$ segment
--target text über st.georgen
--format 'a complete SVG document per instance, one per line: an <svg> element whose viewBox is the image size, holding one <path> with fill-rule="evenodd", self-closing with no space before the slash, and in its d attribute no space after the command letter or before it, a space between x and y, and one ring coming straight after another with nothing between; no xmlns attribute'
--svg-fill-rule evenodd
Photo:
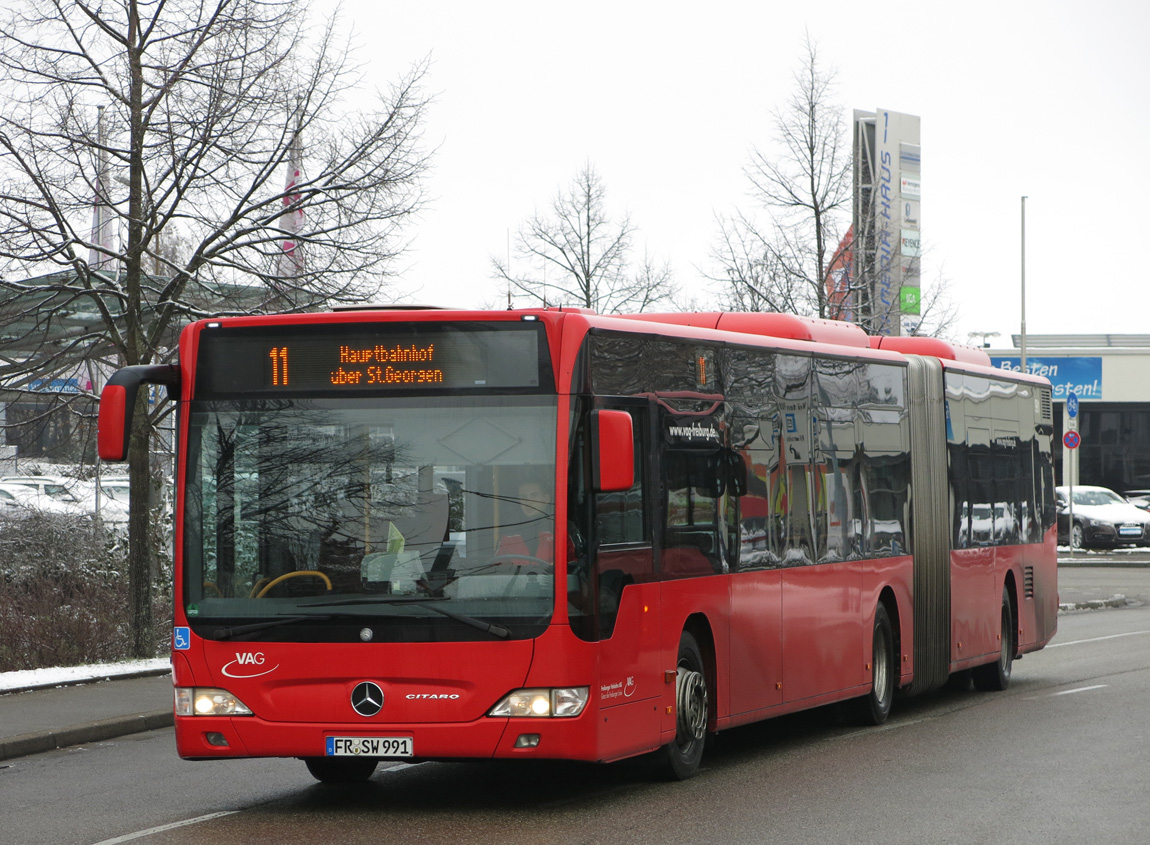
<svg viewBox="0 0 1150 845"><path fill-rule="evenodd" d="M331 373L331 384L336 385L351 385L422 384L443 382L444 376L442 369L424 366L401 366L415 364L431 364L434 360L435 345L431 344L424 347L413 345L408 347L376 345L369 348L356 348L340 345L340 366Z"/></svg>

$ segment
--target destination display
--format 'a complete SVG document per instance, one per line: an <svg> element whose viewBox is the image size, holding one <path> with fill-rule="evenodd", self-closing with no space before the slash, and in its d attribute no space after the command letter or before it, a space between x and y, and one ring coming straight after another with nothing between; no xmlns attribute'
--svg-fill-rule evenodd
<svg viewBox="0 0 1150 845"><path fill-rule="evenodd" d="M543 327L539 324L462 324L408 325L388 324L340 324L263 327L210 327L201 332L197 373L197 395L300 394L340 392L384 392L406 389L548 388L552 377Z"/></svg>

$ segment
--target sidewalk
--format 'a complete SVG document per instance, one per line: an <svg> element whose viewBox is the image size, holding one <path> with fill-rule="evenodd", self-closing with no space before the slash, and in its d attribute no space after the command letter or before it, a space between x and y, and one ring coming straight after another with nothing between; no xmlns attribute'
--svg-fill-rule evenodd
<svg viewBox="0 0 1150 845"><path fill-rule="evenodd" d="M127 734L173 726L173 696L170 669L164 668L140 676L122 677L49 688L0 693L0 761L79 744L101 741Z"/></svg>

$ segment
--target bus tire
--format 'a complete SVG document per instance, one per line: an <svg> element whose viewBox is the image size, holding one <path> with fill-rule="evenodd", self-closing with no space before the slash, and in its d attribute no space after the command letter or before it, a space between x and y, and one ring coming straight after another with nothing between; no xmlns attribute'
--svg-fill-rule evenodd
<svg viewBox="0 0 1150 845"><path fill-rule="evenodd" d="M1015 652L1014 622L1009 590L1005 588L1002 595L1001 618L1000 652L997 660L991 663L976 667L972 671L975 689L982 691L1004 691L1009 685Z"/></svg>
<svg viewBox="0 0 1150 845"><path fill-rule="evenodd" d="M880 602L876 607L873 629L873 651L871 665L872 683L870 692L854 701L854 720L863 725L877 726L883 724L889 716L894 696L897 673L897 665L895 661L893 628L885 605Z"/></svg>
<svg viewBox="0 0 1150 845"><path fill-rule="evenodd" d="M363 782L369 779L376 769L378 761L373 758L350 757L344 758L322 757L312 757L303 759L309 771L316 780L326 784L346 784Z"/></svg>
<svg viewBox="0 0 1150 845"><path fill-rule="evenodd" d="M685 631L681 637L678 653L676 687L676 737L662 749L663 769L670 780L685 780L693 776L698 770L706 742L709 700L706 679L706 669L701 652L693 635Z"/></svg>

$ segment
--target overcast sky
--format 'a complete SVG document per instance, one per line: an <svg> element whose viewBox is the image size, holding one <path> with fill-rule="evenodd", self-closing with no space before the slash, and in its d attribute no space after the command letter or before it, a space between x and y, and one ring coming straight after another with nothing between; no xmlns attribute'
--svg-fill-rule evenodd
<svg viewBox="0 0 1150 845"><path fill-rule="evenodd" d="M432 60L427 87L437 95L425 129L428 143L439 148L428 185L432 203L415 226L400 280L416 302L463 306L502 305L506 294L490 273L491 255L506 255L508 238L537 208L542 212L588 161L606 182L608 213L628 211L638 231L637 248L672 263L677 280L703 304L712 305L703 277L717 233L715 215L753 206L743 169L752 146L771 150L771 113L794 90L793 73L802 66L804 33L809 31L827 68L837 71L837 95L849 127L852 109L897 111L921 117L924 284L945 278L962 311L955 338L966 342L969 332L999 332L995 346L1008 345L1021 324L1021 196L1026 202L1026 317L1028 333L1150 333L1150 303L1141 274L1143 245L1150 232L1150 113L1146 89L1150 76L1150 5L1140 0L933 3L771 2L583 2L382 3L377 0L344 0L344 18L356 28L372 81L382 86L425 56Z"/></svg>

